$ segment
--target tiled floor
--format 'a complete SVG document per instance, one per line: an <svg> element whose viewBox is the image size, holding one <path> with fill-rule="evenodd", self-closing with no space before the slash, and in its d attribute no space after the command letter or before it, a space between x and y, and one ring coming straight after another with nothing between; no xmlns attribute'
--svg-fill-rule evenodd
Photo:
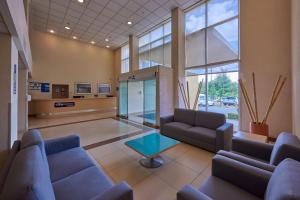
<svg viewBox="0 0 300 200"><path fill-rule="evenodd" d="M94 143L104 141L113 138L122 136L128 134L134 133L143 130L136 127L114 119L110 118L108 119L97 120L78 123L63 125L53 127L45 128L40 129L41 132L44 138L47 139L55 138L69 135L76 134L80 135L81 141L81 145L84 146L94 144Z"/></svg>
<svg viewBox="0 0 300 200"><path fill-rule="evenodd" d="M47 118L45 118L29 117L28 121L29 119L28 125L29 123L29 129L40 128L44 128L46 127L59 125L72 123L77 122L81 122L91 120L101 119L113 117L116 115L116 112L107 112L103 113L99 112L93 112L89 113L82 113L75 115L75 114L68 116L58 116Z"/></svg>
<svg viewBox="0 0 300 200"><path fill-rule="evenodd" d="M145 200L149 199L154 200L175 200L177 191L184 185L189 183L197 187L211 174L211 163L213 155L214 154L187 144L181 143L173 148L166 151L162 155L165 161L164 165L155 169L148 169L141 166L138 161L141 157L139 154L124 145L124 142L135 137L130 138L102 146L88 150L89 153L99 164L115 183L125 180L134 188L134 196L136 200ZM141 135L137 135L136 137L141 137Z"/></svg>

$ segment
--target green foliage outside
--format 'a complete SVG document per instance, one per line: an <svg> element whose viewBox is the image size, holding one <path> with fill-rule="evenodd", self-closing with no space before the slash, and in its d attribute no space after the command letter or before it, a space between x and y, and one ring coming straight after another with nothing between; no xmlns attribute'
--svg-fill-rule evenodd
<svg viewBox="0 0 300 200"><path fill-rule="evenodd" d="M234 113L228 113L227 115L227 119L238 120L238 114Z"/></svg>
<svg viewBox="0 0 300 200"><path fill-rule="evenodd" d="M208 93L209 99L217 100L221 100L222 97L238 97L238 83L236 82L232 82L229 77L225 74L220 74L214 79L208 82Z"/></svg>

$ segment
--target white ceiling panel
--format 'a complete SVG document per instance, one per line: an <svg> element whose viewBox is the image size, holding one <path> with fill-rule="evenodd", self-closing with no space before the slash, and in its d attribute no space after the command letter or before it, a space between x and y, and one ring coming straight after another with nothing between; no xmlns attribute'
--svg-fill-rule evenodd
<svg viewBox="0 0 300 200"><path fill-rule="evenodd" d="M90 43L93 39L98 46L104 47L108 44L112 49L119 47L123 44L128 41L129 34L139 35L160 23L171 16L171 9L175 7L179 7L184 9L191 6L200 0L84 0L84 3L80 3L76 0L30 0L30 21L31 28L41 31L46 32L53 29L57 35L71 39L74 35L81 41ZM0 31L4 29L4 24L0 21ZM64 28L67 24L71 29L67 30ZM110 42L105 42L105 38L109 38ZM127 24L128 21L132 21L132 25Z"/></svg>

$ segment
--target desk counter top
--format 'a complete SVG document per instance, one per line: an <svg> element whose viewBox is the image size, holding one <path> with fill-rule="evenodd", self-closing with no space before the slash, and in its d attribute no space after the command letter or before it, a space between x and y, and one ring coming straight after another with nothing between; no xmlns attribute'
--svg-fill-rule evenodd
<svg viewBox="0 0 300 200"><path fill-rule="evenodd" d="M116 112L117 106L117 97L96 97L94 98L73 98L51 99L34 99L29 102L29 115L37 115L35 116L43 115L41 116L60 114L67 114L87 112L108 112L106 111L112 112Z"/></svg>

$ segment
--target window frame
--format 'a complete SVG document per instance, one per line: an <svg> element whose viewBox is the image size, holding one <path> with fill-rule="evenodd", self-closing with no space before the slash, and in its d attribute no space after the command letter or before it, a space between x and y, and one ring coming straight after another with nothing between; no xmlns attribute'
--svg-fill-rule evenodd
<svg viewBox="0 0 300 200"><path fill-rule="evenodd" d="M239 77L240 75L240 42L240 1L242 0L237 0L238 2L238 10L237 15L230 17L216 23L212 24L208 26L208 2L212 0L207 0L194 5L185 11L185 16L190 11L200 6L204 5L205 7L205 27L190 33L191 34L186 34L186 29L185 32L185 42L188 35L198 33L204 30L205 38L204 50L205 54L205 64L196 65L187 67L187 53L186 53L185 54L186 58L185 63L185 77L190 77L186 75L186 71L193 69L202 69L206 72L203 74L205 78L204 83L206 100L205 111L208 111L208 76L216 73L210 73L208 72L209 68L213 67L214 66L218 66L232 64L236 63L238 68L237 72ZM237 59L230 59L216 62L208 63L208 52L207 48L208 40L207 34L208 30L222 24L235 20L236 18L238 21L238 54ZM241 127L241 120L239 119L239 127ZM241 115L240 109L239 110L239 117L240 119ZM238 99L240 99L240 95L238 91ZM185 43L185 52L186 52L186 42ZM241 109L241 104L239 104L239 109L240 107ZM192 76L199 76L197 75L189 75ZM222 73L227 73L225 72L219 72ZM185 26L186 24L186 19L185 21ZM233 72L235 71L230 71Z"/></svg>
<svg viewBox="0 0 300 200"><path fill-rule="evenodd" d="M172 38L170 39L167 38L172 37L172 31L171 29L170 33L165 34L165 27L169 22L171 26L171 19L169 19L165 21L151 29L139 36L138 35L138 40L143 37L147 36L147 34L149 38L149 42L144 44L140 46L140 42L138 41L138 62L139 69L152 68L150 67L157 66L163 66L170 67L172 66L167 66L165 60L165 45L172 42ZM152 61L151 60L151 50L156 48L162 46L163 50L162 49L163 53L162 58L163 62L162 64L158 64ZM149 59L146 61L150 62L144 68L140 63L140 54L143 52L147 52ZM162 36L152 41L151 38L151 33L160 28L162 28ZM152 45L161 40L162 40L162 44L158 46L152 48ZM140 50L143 48L145 48L146 46L146 50L142 51Z"/></svg>
<svg viewBox="0 0 300 200"><path fill-rule="evenodd" d="M128 43L124 45L121 48L121 60L120 73L122 74L130 72L130 62L129 64L130 58L130 52L129 45ZM123 48L127 48L128 46L128 57L125 56L123 59L122 52L123 52L122 50ZM127 66L122 65L127 62L128 60L128 69Z"/></svg>
<svg viewBox="0 0 300 200"><path fill-rule="evenodd" d="M206 0L206 1L196 4L188 9L184 11L185 16L187 15L186 14L194 9L203 5L205 6L205 27L191 33L190 34L200 33L198 32L204 31L205 37L205 44L204 48L205 54L205 64L199 65L187 66L187 57L186 57L185 66L185 70L189 69L198 68L204 68L215 65L220 65L224 64L225 65L230 63L239 62L240 62L240 1L242 0L237 0L238 2L238 10L237 15L230 17L216 23L212 24L208 26L208 3L212 0ZM207 54L208 39L207 34L208 30L231 21L235 20L236 18L238 21L238 54L237 59L230 59L216 62L208 63L208 52ZM185 31L185 42L188 35L187 33L186 35L186 29ZM185 52L186 52L186 41L185 43ZM185 57L187 54L188 53L185 53ZM185 20L185 24L186 26L186 22Z"/></svg>

